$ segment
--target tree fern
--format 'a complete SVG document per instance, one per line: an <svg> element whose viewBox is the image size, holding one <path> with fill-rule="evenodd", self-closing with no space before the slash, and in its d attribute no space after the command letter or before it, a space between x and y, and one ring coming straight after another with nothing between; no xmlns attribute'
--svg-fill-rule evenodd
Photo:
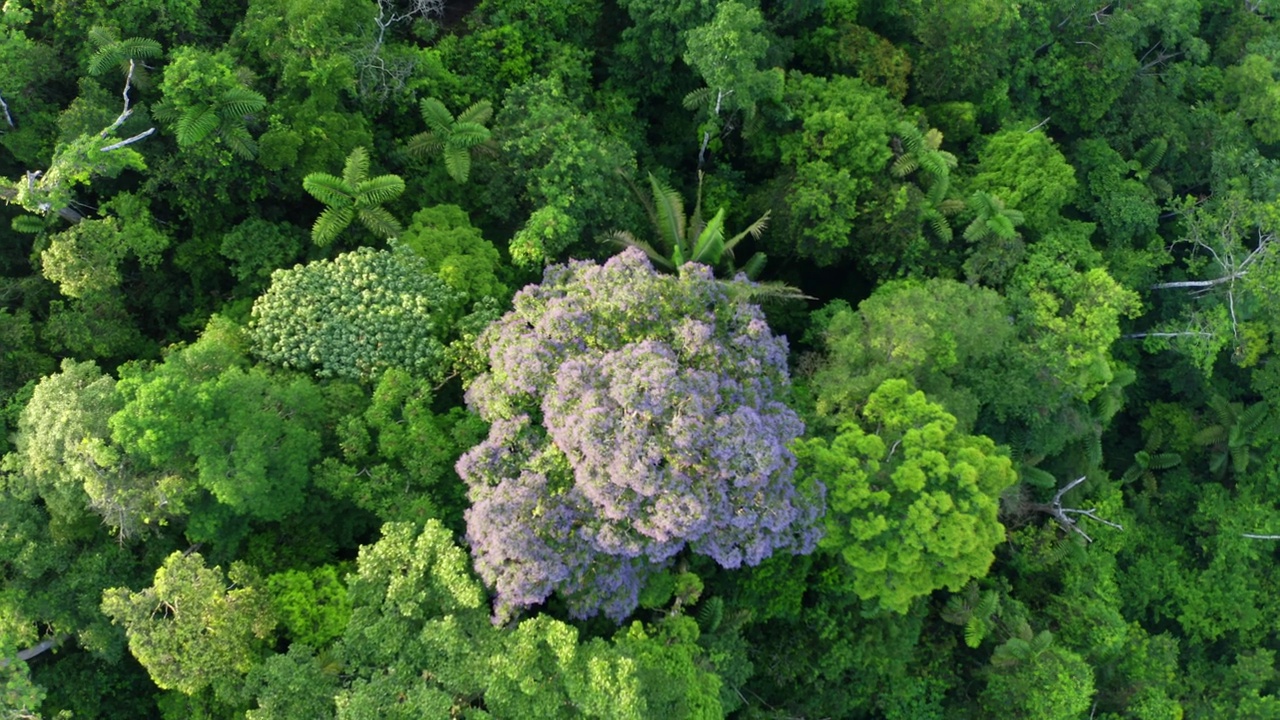
<svg viewBox="0 0 1280 720"><path fill-rule="evenodd" d="M404 149L410 156L421 159L442 152L446 171L456 182L467 182L472 166L472 154L477 152L494 153L496 148L491 139L491 132L485 125L493 115L492 105L486 101L479 102L466 109L456 119L441 102L435 98L425 98L419 103L420 113L429 130L412 136L406 143Z"/></svg>
<svg viewBox="0 0 1280 720"><path fill-rule="evenodd" d="M127 72L128 61L159 58L163 53L161 45L156 41L146 38L135 37L120 39L114 30L98 27L92 27L88 34L89 41L97 48L89 63L89 75L100 75L115 66Z"/></svg>
<svg viewBox="0 0 1280 720"><path fill-rule="evenodd" d="M396 175L384 175L366 180L370 164L367 150L358 146L349 155L344 164L342 178L323 173L312 173L303 178L303 189L327 206L313 226L312 235L313 241L320 245L328 245L356 218L373 233L382 237L396 237L402 232L401 224L381 205L400 196L405 188L403 180Z"/></svg>

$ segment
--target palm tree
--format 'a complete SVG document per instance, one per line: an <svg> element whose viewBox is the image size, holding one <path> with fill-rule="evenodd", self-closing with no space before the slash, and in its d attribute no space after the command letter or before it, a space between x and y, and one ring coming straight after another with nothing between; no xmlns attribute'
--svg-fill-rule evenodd
<svg viewBox="0 0 1280 720"><path fill-rule="evenodd" d="M968 206L975 216L965 230L963 236L968 242L979 242L993 237L1003 241L1009 241L1018 237L1017 227L1023 224L1025 218L1020 211L1006 207L1002 200L983 191L976 191L970 198Z"/></svg>
<svg viewBox="0 0 1280 720"><path fill-rule="evenodd" d="M648 177L652 196L646 196L627 178L628 184L645 209L653 226L654 242L645 242L628 231L614 231L603 237L607 241L642 250L655 265L670 272L679 272L679 268L688 262L712 266L731 278L741 273L753 281L758 277L767 259L765 253L757 252L741 267L733 266L734 248L748 236L758 240L767 226L768 211L741 232L727 239L725 226L726 210L722 207L708 222L702 217L701 192L703 175L700 171L695 207L691 216L686 216L683 201L679 193L650 173ZM749 284L726 282L733 295L746 299L760 296L798 299L809 298L796 288L779 282L768 282Z"/></svg>
<svg viewBox="0 0 1280 720"><path fill-rule="evenodd" d="M358 146L348 155L341 178L324 173L312 173L303 178L303 189L327 206L317 219L312 230L313 241L322 246L330 244L356 218L372 232L385 238L395 237L401 233L401 225L382 205L400 196L405 190L404 180L394 175L384 175L368 179L369 159L366 149Z"/></svg>
<svg viewBox="0 0 1280 720"><path fill-rule="evenodd" d="M429 129L410 138L407 142L405 149L411 156L421 159L442 152L447 172L457 182L464 183L468 180L472 163L472 154L476 152L494 154L496 150L490 131L485 125L492 118L493 108L488 101L477 102L455 117L449 112L442 102L434 98L425 98L420 103L420 112Z"/></svg>

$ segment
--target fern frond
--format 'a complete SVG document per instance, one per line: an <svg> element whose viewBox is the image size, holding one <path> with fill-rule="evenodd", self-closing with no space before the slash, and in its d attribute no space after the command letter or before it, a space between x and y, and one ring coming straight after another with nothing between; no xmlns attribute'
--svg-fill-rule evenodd
<svg viewBox="0 0 1280 720"><path fill-rule="evenodd" d="M119 66L126 59L118 43L112 43L98 49L91 58L88 71L90 75L99 75L111 68Z"/></svg>
<svg viewBox="0 0 1280 720"><path fill-rule="evenodd" d="M469 107L459 114L456 120L457 124L464 124L471 123L483 125L489 122L493 115L493 104L486 100L482 100Z"/></svg>
<svg viewBox="0 0 1280 720"><path fill-rule="evenodd" d="M426 131L413 136L407 141L404 149L408 154L417 159L424 159L440 151L444 146L444 142L435 131Z"/></svg>
<svg viewBox="0 0 1280 720"><path fill-rule="evenodd" d="M491 136L490 130L482 125L474 123L463 123L459 122L453 127L447 144L451 146L470 148L481 144L489 140Z"/></svg>
<svg viewBox="0 0 1280 720"><path fill-rule="evenodd" d="M341 179L326 173L309 173L303 180L303 186L304 190L323 203L331 207L340 208L354 204L356 197L355 189L349 186Z"/></svg>
<svg viewBox="0 0 1280 720"><path fill-rule="evenodd" d="M176 125L175 132L179 145L190 145L198 143L206 138L218 127L220 120L210 106L197 106L186 111L179 119Z"/></svg>
<svg viewBox="0 0 1280 720"><path fill-rule="evenodd" d="M713 91L710 87L703 87L687 94L681 103L686 110L695 110L710 104Z"/></svg>
<svg viewBox="0 0 1280 720"><path fill-rule="evenodd" d="M44 220L36 216L23 214L14 217L11 221L11 226L14 231L25 234L36 234L42 232L45 228L45 224Z"/></svg>
<svg viewBox="0 0 1280 720"><path fill-rule="evenodd" d="M447 134L454 122L454 118L441 101L432 97L420 100L420 112L423 119L430 128L440 134Z"/></svg>
<svg viewBox="0 0 1280 720"><path fill-rule="evenodd" d="M351 151L344 164L342 179L349 186L354 188L367 178L370 164L368 152L364 147L356 147Z"/></svg>
<svg viewBox="0 0 1280 720"><path fill-rule="evenodd" d="M1089 467L1094 468L1098 467L1102 464L1103 454L1100 433L1096 432L1088 435L1084 438L1085 451Z"/></svg>
<svg viewBox="0 0 1280 720"><path fill-rule="evenodd" d="M150 111L153 118L166 124L175 124L181 117L183 113L170 103L162 101L151 106Z"/></svg>
<svg viewBox="0 0 1280 720"><path fill-rule="evenodd" d="M723 619L724 609L724 600L717 596L710 598L703 602L702 606L699 610L697 617L697 622L702 632L707 634L714 633L720 626Z"/></svg>
<svg viewBox="0 0 1280 720"><path fill-rule="evenodd" d="M1203 446L1207 446L1216 444L1225 440L1227 435L1226 428L1221 425L1216 425L1201 429L1193 437L1193 442L1198 445Z"/></svg>
<svg viewBox="0 0 1280 720"><path fill-rule="evenodd" d="M1053 475L1041 469L1034 467L1024 466L1018 469L1024 483L1037 487L1046 488L1052 488L1057 486L1057 480Z"/></svg>
<svg viewBox="0 0 1280 720"><path fill-rule="evenodd" d="M469 178L471 167L471 156L467 149L446 144L443 154L443 158L447 172L453 180L459 183L465 183Z"/></svg>
<svg viewBox="0 0 1280 720"><path fill-rule="evenodd" d="M164 53L159 42L148 38L131 37L119 41L120 51L126 59L151 59L159 57Z"/></svg>
<svg viewBox="0 0 1280 720"><path fill-rule="evenodd" d="M363 209L358 212L358 217L362 224L372 232L380 237L387 238L398 237L403 231L398 221L385 208L376 207Z"/></svg>
<svg viewBox="0 0 1280 720"><path fill-rule="evenodd" d="M1247 434L1253 434L1266 421L1269 408L1266 401L1260 401L1250 406L1241 413L1237 422L1238 426Z"/></svg>
<svg viewBox="0 0 1280 720"><path fill-rule="evenodd" d="M94 46L100 49L109 46L118 42L119 38L118 31L113 28L109 28L100 26L92 26L86 36Z"/></svg>
<svg viewBox="0 0 1280 720"><path fill-rule="evenodd" d="M221 136L225 144L236 154L245 159L252 159L256 154L258 145L242 122L234 122L224 123Z"/></svg>
<svg viewBox="0 0 1280 720"><path fill-rule="evenodd" d="M1155 470L1163 470L1178 466L1182 463L1182 459L1181 454L1170 452L1151 455L1148 466Z"/></svg>
<svg viewBox="0 0 1280 720"><path fill-rule="evenodd" d="M920 166L917 156L910 154L905 154L897 157L890 169L891 175L896 178L903 178L915 171Z"/></svg>
<svg viewBox="0 0 1280 720"><path fill-rule="evenodd" d="M228 118L240 118L260 111L265 108L267 103L265 96L247 88L232 88L223 94L219 101L218 112L221 117Z"/></svg>
<svg viewBox="0 0 1280 720"><path fill-rule="evenodd" d="M350 225L356 214L351 207L338 208L330 207L325 209L317 219L312 228L312 240L318 245L327 247L344 230Z"/></svg>
<svg viewBox="0 0 1280 720"><path fill-rule="evenodd" d="M964 629L964 640L967 647L974 648L978 648L981 644L986 635L988 630L986 621L981 617L975 614L967 620Z"/></svg>
<svg viewBox="0 0 1280 720"><path fill-rule="evenodd" d="M405 184L403 179L395 175L383 175L359 183L355 189L356 205L372 206L379 205L397 198L405 191Z"/></svg>

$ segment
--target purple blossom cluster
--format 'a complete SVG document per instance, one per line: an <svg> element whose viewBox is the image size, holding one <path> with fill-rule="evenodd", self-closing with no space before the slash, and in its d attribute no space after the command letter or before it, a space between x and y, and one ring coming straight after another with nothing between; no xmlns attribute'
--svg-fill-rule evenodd
<svg viewBox="0 0 1280 720"><path fill-rule="evenodd" d="M513 310L488 328L478 341L491 366L468 390L467 403L492 424L488 439L460 458L456 469L469 486L472 506L467 515L468 536L480 576L497 590L497 619L559 593L576 617L602 613L618 621L633 611L646 578L687 547L728 568L757 564L778 550L809 553L818 540L822 492L799 493L792 479L796 459L787 446L804 431L802 421L779 399L788 387L786 339L773 336L758 307L732 298L705 267L687 265L679 278L656 273L642 253L631 249L602 265L582 261L548 268L542 284L527 287L516 296Z"/></svg>

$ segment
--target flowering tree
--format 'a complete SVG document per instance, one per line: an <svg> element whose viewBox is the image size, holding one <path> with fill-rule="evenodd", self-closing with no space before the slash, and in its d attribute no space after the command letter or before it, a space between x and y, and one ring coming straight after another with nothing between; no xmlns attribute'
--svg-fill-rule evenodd
<svg viewBox="0 0 1280 720"><path fill-rule="evenodd" d="M802 421L780 399L788 386L785 340L772 335L758 307L733 299L704 266L686 265L678 278L657 274L640 250L630 249L601 266L582 261L547 269L542 285L528 287L516 296L513 310L491 326L478 341L491 366L468 390L467 403L492 424L488 438L461 458L456 469L469 486L473 505L467 514L468 534L480 576L496 588L499 620L558 591L576 617L604 614L619 621L633 610L645 578L687 547L729 568L757 564L777 550L808 553L817 541L822 487L801 493L792 481L795 459L787 445L804 431Z"/></svg>

